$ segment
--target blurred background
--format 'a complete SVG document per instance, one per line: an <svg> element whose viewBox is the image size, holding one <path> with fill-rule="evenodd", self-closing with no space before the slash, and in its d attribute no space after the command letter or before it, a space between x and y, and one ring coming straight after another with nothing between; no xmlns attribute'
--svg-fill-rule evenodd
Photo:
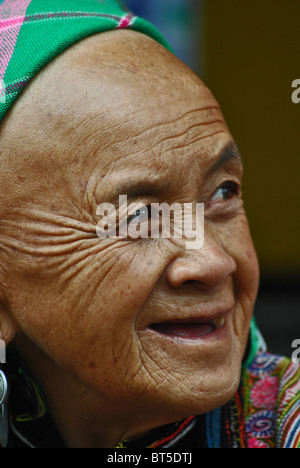
<svg viewBox="0 0 300 468"><path fill-rule="evenodd" d="M253 0L249 3L238 0L160 0L126 0L127 4L135 13L148 19L157 26L169 41L177 55L199 75L213 92L220 104L228 124L242 155L245 167L244 198L251 228L261 267L261 285L255 313L257 321L271 352L292 356L292 341L300 338L300 104L294 104L291 99L293 81L300 78L300 65L298 48L300 39L300 0Z"/></svg>

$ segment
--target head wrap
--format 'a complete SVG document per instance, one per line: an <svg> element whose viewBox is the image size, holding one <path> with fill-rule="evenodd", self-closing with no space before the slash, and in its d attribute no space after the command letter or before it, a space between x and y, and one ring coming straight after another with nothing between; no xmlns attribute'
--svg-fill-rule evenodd
<svg viewBox="0 0 300 468"><path fill-rule="evenodd" d="M42 67L74 43L93 34L116 29L129 28L146 34L168 48L168 44L156 28L146 21L133 15L120 0L0 0L0 121L28 83Z"/></svg>

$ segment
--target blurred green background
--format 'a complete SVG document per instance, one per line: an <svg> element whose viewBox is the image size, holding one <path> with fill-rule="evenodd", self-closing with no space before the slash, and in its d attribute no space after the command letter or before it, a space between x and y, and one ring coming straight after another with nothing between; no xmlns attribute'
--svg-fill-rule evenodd
<svg viewBox="0 0 300 468"><path fill-rule="evenodd" d="M127 4L137 13L149 19L156 24L169 40L177 55L199 74L213 92L221 106L227 122L243 157L245 169L244 198L251 228L261 267L261 286L256 308L257 320L272 352L292 355L291 343L296 339L300 339L300 133L300 105L292 102L292 82L300 77L299 45L300 41L300 0L254 0L247 2L236 0L128 0Z"/></svg>

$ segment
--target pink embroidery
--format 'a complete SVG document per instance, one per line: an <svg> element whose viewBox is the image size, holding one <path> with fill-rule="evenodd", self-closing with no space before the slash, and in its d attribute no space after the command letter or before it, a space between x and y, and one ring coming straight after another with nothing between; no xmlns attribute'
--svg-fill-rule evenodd
<svg viewBox="0 0 300 468"><path fill-rule="evenodd" d="M248 448L254 448L252 449L263 448L271 448L268 444L255 438L252 438L248 440Z"/></svg>
<svg viewBox="0 0 300 468"><path fill-rule="evenodd" d="M256 408L269 410L273 410L275 409L278 398L279 391L279 387L280 383L278 377L267 377L255 383L252 389L250 398L252 403Z"/></svg>

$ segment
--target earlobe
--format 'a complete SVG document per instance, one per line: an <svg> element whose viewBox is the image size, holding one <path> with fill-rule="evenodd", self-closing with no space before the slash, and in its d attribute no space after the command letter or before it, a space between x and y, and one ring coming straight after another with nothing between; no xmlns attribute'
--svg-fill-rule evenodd
<svg viewBox="0 0 300 468"><path fill-rule="evenodd" d="M6 306L4 301L3 301L0 296L0 339L5 342L7 346L14 338L17 332L17 327L15 322L9 311L9 307Z"/></svg>

